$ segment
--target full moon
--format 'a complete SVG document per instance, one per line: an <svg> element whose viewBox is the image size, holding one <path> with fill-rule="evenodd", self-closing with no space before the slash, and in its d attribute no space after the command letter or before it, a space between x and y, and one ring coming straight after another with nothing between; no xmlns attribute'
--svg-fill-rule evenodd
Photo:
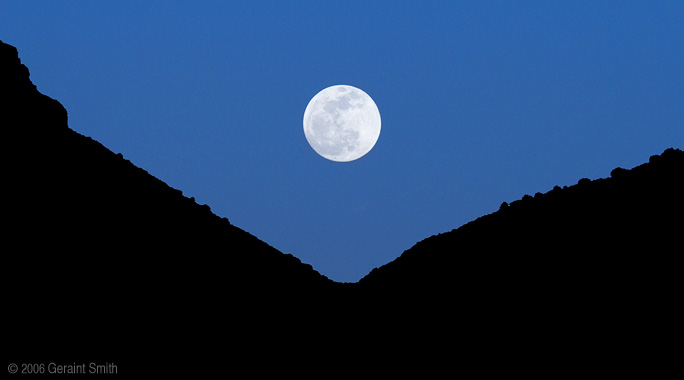
<svg viewBox="0 0 684 380"><path fill-rule="evenodd" d="M340 162L347 162L355 160L367 154L375 145L379 137L381 126L381 120L379 110L370 96L360 89L347 85L336 85L324 89L314 96L307 106L304 114L303 125L305 135L308 142L319 155L330 160Z"/></svg>

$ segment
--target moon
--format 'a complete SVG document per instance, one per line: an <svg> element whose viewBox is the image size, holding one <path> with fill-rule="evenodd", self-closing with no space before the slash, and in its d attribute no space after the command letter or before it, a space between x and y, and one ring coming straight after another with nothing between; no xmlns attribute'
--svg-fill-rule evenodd
<svg viewBox="0 0 684 380"><path fill-rule="evenodd" d="M304 133L309 144L318 154L327 159L338 162L347 162L355 160L367 154L375 145L380 135L381 123L380 113L375 103L370 96L363 91L355 87L347 85L336 85L324 89L314 96L308 104L304 113L303 124Z"/></svg>

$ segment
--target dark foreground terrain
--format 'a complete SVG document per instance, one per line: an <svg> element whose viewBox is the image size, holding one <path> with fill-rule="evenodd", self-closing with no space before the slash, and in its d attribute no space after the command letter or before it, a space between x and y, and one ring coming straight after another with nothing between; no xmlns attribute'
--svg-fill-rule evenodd
<svg viewBox="0 0 684 380"><path fill-rule="evenodd" d="M616 168L605 178L524 197L455 230L427 238L354 284L335 283L291 255L286 255L212 213L208 205L200 205L97 142L68 128L66 111L59 102L37 92L14 47L0 42L0 123L2 131L2 205L3 355L7 363L116 364L117 376L220 375L312 374L318 377L403 374L414 371L453 375L524 374L576 374L654 373L679 356L673 345L679 341L682 238L684 226L684 152L671 148L631 170Z"/></svg>

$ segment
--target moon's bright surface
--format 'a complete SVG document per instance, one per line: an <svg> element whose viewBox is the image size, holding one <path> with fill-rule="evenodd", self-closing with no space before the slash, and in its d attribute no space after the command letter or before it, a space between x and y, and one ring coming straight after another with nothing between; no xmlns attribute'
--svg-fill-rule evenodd
<svg viewBox="0 0 684 380"><path fill-rule="evenodd" d="M381 120L379 111L375 103L370 96L360 89L347 85L336 85L324 89L314 96L307 106L304 114L303 125L305 136L312 148L320 155L332 161L343 162L353 161L367 154L375 145L379 137L381 126Z"/></svg>

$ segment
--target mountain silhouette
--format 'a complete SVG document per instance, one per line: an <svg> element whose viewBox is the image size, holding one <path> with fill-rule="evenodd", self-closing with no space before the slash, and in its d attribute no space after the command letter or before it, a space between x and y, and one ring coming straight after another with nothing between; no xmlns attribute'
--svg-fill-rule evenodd
<svg viewBox="0 0 684 380"><path fill-rule="evenodd" d="M195 340L194 334L227 334L245 344L261 335L281 334L267 322L272 319L287 324L289 309L309 303L339 286L290 254L284 254L211 212L209 205L200 205L97 142L70 129L67 124L67 113L60 103L38 92L29 79L29 70L19 61L17 49L0 41L1 120L3 137L3 256L4 300L10 311L7 326L16 326L17 339L13 351L34 352L48 345L54 345L52 352L60 352L67 346L110 348L109 353L129 352L148 339L153 342ZM247 334L243 325L257 326L261 324L258 332Z"/></svg>
<svg viewBox="0 0 684 380"><path fill-rule="evenodd" d="M630 170L615 168L608 178L594 180L582 179L575 185L535 194L510 203L504 202L498 211L479 218L454 230L430 237L418 243L392 262L373 270L356 284L366 296L382 301L389 314L409 313L408 319L422 323L420 336L439 336L446 342L467 342L468 349L487 353L510 368L579 369L596 368L652 374L675 362L670 341L683 313L679 310L682 244L684 229L684 152L671 148ZM503 354L492 354L491 347Z"/></svg>
<svg viewBox="0 0 684 380"><path fill-rule="evenodd" d="M452 280L453 268L483 264L491 274L471 273L466 276L504 276L513 268L535 278L542 275L550 276L545 281L570 283L574 275L585 273L584 282L625 275L619 268L639 262L646 265L645 257L671 257L681 232L684 203L684 152L670 148L659 155L650 157L649 162L629 170L617 167L608 178L595 180L581 179L575 186L557 187L544 194L526 195L520 200L510 203L504 202L497 212L481 217L454 230L428 238L405 252L396 260L372 271L359 282L365 287L398 289L406 285L417 287L447 286ZM545 273L531 274L543 263L558 264Z"/></svg>
<svg viewBox="0 0 684 380"><path fill-rule="evenodd" d="M333 282L290 254L284 254L215 214L94 140L69 129L67 113L60 103L38 92L15 48L0 41L1 120L3 137L3 296L7 329L5 343L8 360L40 362L110 361L128 375L225 374L239 368L273 368L277 371L298 373L323 366L356 375L359 369L377 368L377 374L406 373L407 368L442 374L444 370L481 373L555 370L583 373L593 366L609 369L652 370L655 362L675 357L668 340L681 317L678 284L684 204L684 152L671 148L630 170L617 168L606 179L582 179L575 185L526 196L454 230L425 239L352 285Z"/></svg>

